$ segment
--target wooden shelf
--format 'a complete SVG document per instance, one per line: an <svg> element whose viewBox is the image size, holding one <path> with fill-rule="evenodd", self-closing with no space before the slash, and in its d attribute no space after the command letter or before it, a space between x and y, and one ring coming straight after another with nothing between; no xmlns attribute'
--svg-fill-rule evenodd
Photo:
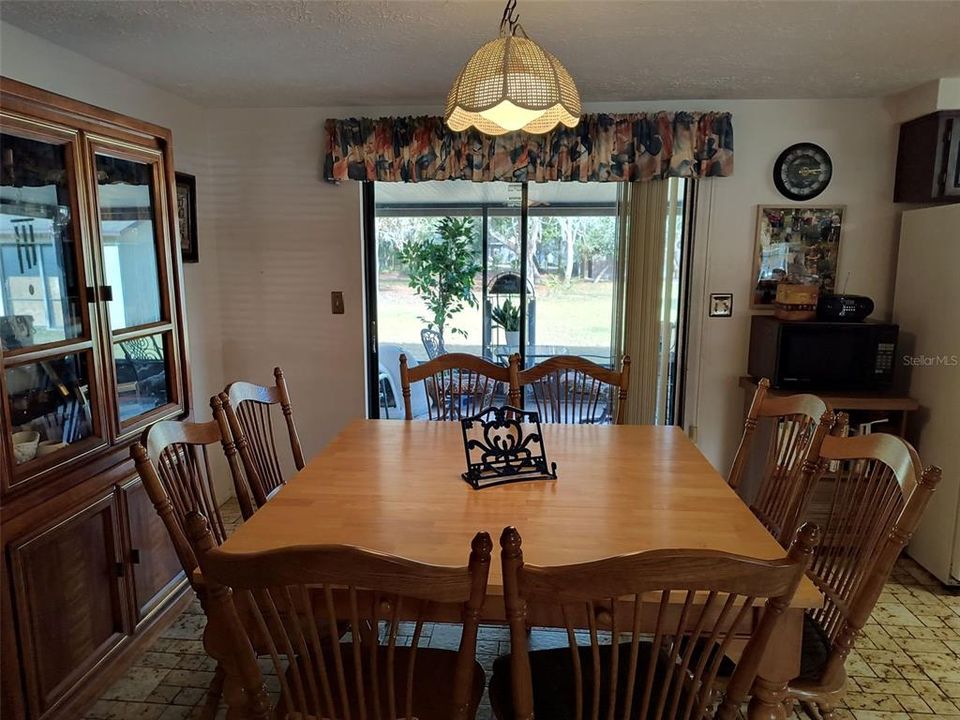
<svg viewBox="0 0 960 720"><path fill-rule="evenodd" d="M827 391L817 391L812 393L823 399L833 410L858 410L873 411L910 412L918 410L920 406L916 399L898 393L870 392L845 392L839 393ZM752 392L757 389L757 381L748 376L741 376L739 380L739 387ZM768 395L776 397L797 394L796 392L770 389Z"/></svg>

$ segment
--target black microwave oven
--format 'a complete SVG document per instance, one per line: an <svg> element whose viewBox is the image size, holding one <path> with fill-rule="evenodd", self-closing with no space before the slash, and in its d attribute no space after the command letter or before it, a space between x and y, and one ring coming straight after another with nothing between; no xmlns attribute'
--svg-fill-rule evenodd
<svg viewBox="0 0 960 720"><path fill-rule="evenodd" d="M838 391L866 391L887 389L893 382L898 325L870 322L793 322L780 320L772 316L756 316L752 317L747 373L755 379L768 378L773 388L803 391L829 390Z"/></svg>

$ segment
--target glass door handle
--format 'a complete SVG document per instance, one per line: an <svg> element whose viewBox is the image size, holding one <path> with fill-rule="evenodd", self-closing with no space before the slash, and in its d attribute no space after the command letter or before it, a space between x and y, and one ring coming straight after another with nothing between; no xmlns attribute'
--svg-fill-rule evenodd
<svg viewBox="0 0 960 720"><path fill-rule="evenodd" d="M88 302L92 303L100 301L107 302L111 302L113 299L113 290L111 285L99 286L99 293L94 286L86 286L86 293Z"/></svg>

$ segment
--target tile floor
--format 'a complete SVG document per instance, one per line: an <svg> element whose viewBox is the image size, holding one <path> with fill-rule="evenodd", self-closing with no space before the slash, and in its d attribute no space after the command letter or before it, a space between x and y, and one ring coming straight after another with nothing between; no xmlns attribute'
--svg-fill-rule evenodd
<svg viewBox="0 0 960 720"><path fill-rule="evenodd" d="M850 680L844 708L837 712L837 718L847 720L929 720L933 718L960 718L960 592L950 591L906 557L899 562L856 648L846 663ZM205 654L201 640L205 619L197 602L193 603L101 698L87 714L84 720L180 720L198 717L215 665ZM502 627L481 627L477 656L489 676L494 658L508 651L508 632ZM456 647L460 637L457 627L437 625L425 628L423 641L434 647ZM560 639L555 631L535 630L531 639L537 646L553 646ZM233 525L240 521L236 504L224 506L224 520ZM489 720L492 716L485 701L478 714L479 720ZM267 676L268 689L277 690L275 679ZM222 707L217 717L223 717L226 710Z"/></svg>

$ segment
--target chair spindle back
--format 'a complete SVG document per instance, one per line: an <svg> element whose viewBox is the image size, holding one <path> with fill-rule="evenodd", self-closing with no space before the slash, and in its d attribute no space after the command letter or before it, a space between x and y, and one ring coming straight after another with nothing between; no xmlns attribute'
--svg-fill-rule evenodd
<svg viewBox="0 0 960 720"><path fill-rule="evenodd" d="M282 466L274 424L275 408L279 407L286 429L296 470L302 470L305 464L299 436L294 422L292 405L283 371L277 366L274 370L275 386L267 387L243 381L234 382L228 385L219 397L225 409L231 431L250 483L254 498L258 507L266 503L270 496L287 481Z"/></svg>
<svg viewBox="0 0 960 720"><path fill-rule="evenodd" d="M525 370L519 370L513 383L521 397L525 396L524 389L529 388L542 422L570 424L590 424L609 423L622 424L629 383L630 358L625 354L621 361L621 371L611 370L578 356L556 356Z"/></svg>
<svg viewBox="0 0 960 720"><path fill-rule="evenodd" d="M676 550L649 551L571 566L545 567L524 565L520 536L514 528L505 528L501 540L506 610L511 629L513 702L515 718L533 718L533 690L526 629L527 622L536 624L539 613L556 615L557 606L566 627L573 679L568 701L579 719L640 718L647 720L686 720L712 717L717 703L717 673L736 630L751 637L727 687L716 717L732 718L749 693L768 640L780 615L788 606L808 564L817 541L817 527L808 524L799 532L786 560L766 561L712 551ZM578 647L577 628L588 628L589 653ZM642 638L652 632L652 641Z"/></svg>
<svg viewBox="0 0 960 720"><path fill-rule="evenodd" d="M728 481L735 490L740 486L752 451L754 436L761 423L769 424L770 438L759 486L750 506L752 511L770 532L785 546L791 541L800 516L805 509L819 477L826 466L818 460L821 443L834 426L835 417L825 402L815 395L802 394L785 397L768 397L769 380L761 379L747 415L743 432Z"/></svg>
<svg viewBox="0 0 960 720"><path fill-rule="evenodd" d="M251 506L250 496L238 462L236 449L230 437L227 421L215 397L212 402L216 420L205 423L159 421L145 431L140 441L131 446L131 453L145 489L170 536L183 569L191 580L198 563L186 533L186 517L192 512L199 512L211 518L212 535L219 545L227 538L226 528L217 501L208 448L214 444L221 446L227 459L238 501L242 508Z"/></svg>
<svg viewBox="0 0 960 720"><path fill-rule="evenodd" d="M463 617L463 632L450 687L429 687L430 692L448 703L444 717L465 720L474 709L468 708L480 614L486 592L492 543L488 534L479 532L473 540L467 567L432 566L347 546L292 547L263 553L227 554L219 551L205 518L195 513L190 520L190 531L210 593L208 614L221 636L210 641L227 645L237 675L227 684L239 682L255 718L273 717L260 672L239 618L247 612L265 643L281 685L281 717L414 719L417 715L414 681L421 630L429 607L448 606ZM349 642L340 643L336 630L338 618L349 618L352 631ZM377 629L375 633L356 632L365 625ZM412 623L412 637L403 637Z"/></svg>
<svg viewBox="0 0 960 720"><path fill-rule="evenodd" d="M825 606L809 613L832 645L824 675L828 682L842 678L844 661L861 629L868 619L897 558L913 533L941 475L941 470L933 466L923 469L917 452L901 438L883 433L862 436L825 438L820 452L822 459L839 464L839 469L830 480L833 484L829 513L823 528L822 541L808 574L824 595Z"/></svg>
<svg viewBox="0 0 960 720"><path fill-rule="evenodd" d="M477 414L485 408L507 402L514 404L511 386L511 368L495 364L473 355L462 353L448 353L411 368L404 353L400 355L400 376L406 420L413 419L410 391L410 383L423 381L426 394L429 420L454 421ZM511 364L516 361L511 357Z"/></svg>

